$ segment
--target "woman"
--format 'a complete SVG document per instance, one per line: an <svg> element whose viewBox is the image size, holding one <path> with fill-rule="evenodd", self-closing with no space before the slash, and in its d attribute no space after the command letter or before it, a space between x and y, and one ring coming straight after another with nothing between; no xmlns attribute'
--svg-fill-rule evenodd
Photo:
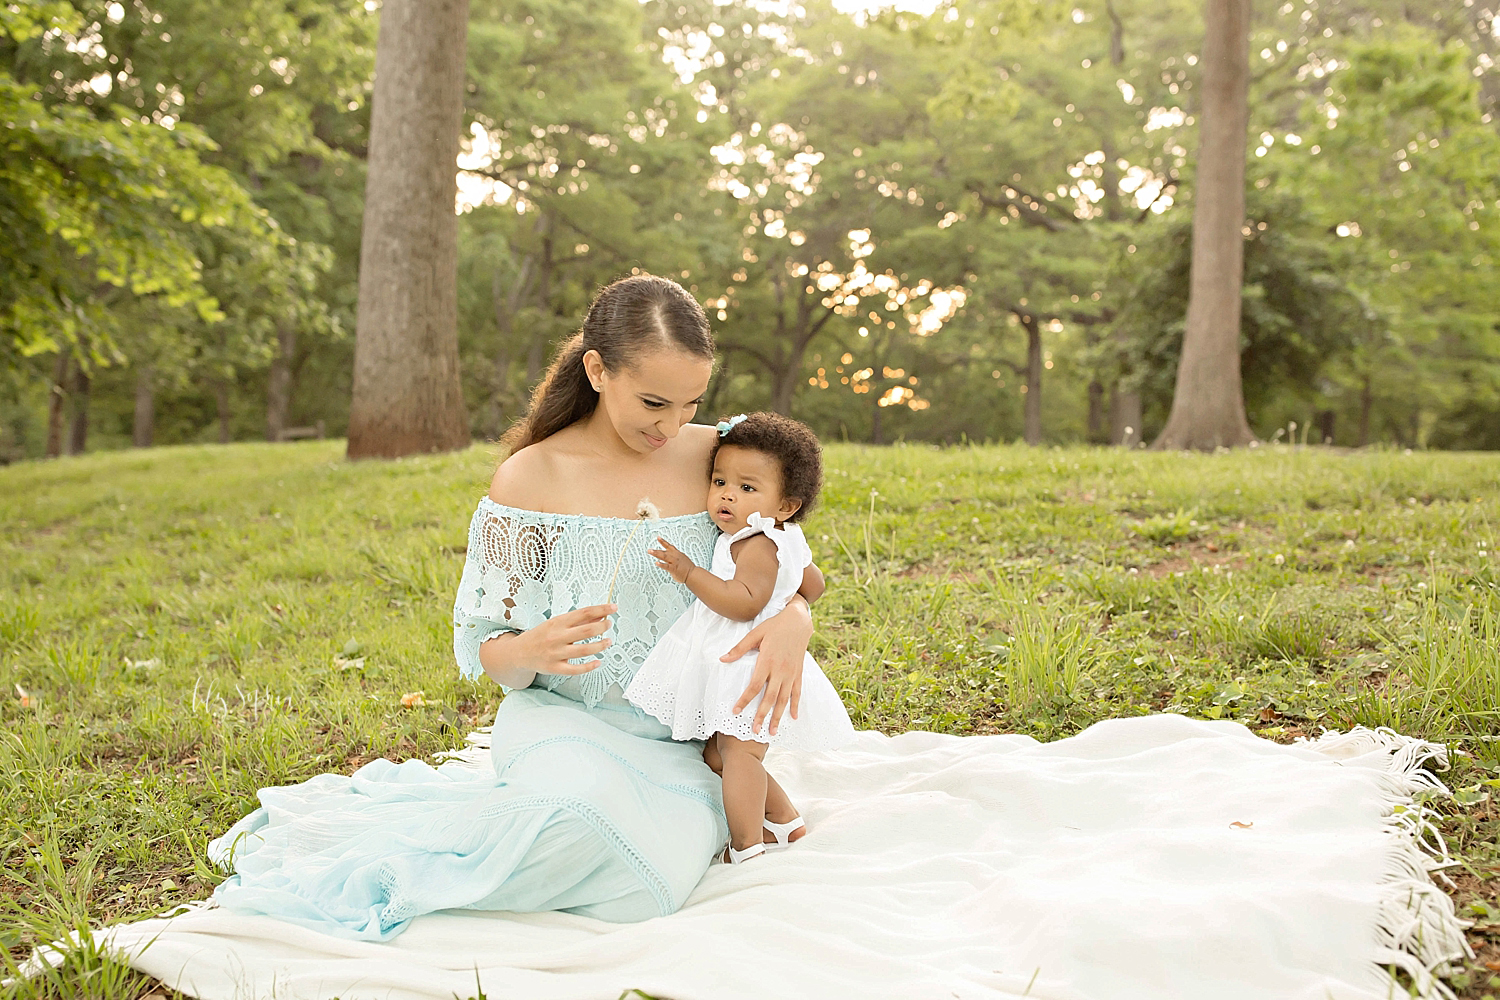
<svg viewBox="0 0 1500 1000"><path fill-rule="evenodd" d="M529 413L507 441L512 449L471 521L468 556L455 605L455 654L464 676L487 675L507 689L492 731L493 775L378 760L347 777L327 773L298 786L261 790L261 807L209 846L211 858L235 870L215 895L228 910L269 915L342 936L380 940L397 935L413 917L440 909L565 910L623 923L671 913L682 904L728 836L717 783L695 744L672 742L668 729L623 700L621 691L651 648L692 598L653 564L645 551L658 535L704 562L718 533L703 508L714 429L690 424L713 371L713 343L699 303L672 281L641 274L607 286L592 303L582 331L565 346L533 396ZM785 708L795 716L802 660L812 629L806 599L798 596L783 613L752 632L725 659L759 648L759 666L739 708L764 692L755 721L775 728ZM642 532L635 511L647 496L663 516ZM811 568L802 593L816 598L822 577Z"/></svg>

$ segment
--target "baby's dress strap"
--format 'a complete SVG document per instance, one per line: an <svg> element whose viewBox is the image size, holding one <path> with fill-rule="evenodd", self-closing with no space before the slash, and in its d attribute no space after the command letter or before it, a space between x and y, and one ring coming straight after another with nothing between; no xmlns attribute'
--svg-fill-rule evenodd
<svg viewBox="0 0 1500 1000"><path fill-rule="evenodd" d="M784 572L800 572L813 562L812 554L801 528L796 524L788 522L779 527L774 527L774 522L769 519L761 519L772 525L764 530L765 535L775 543L778 551L778 562Z"/></svg>
<svg viewBox="0 0 1500 1000"><path fill-rule="evenodd" d="M766 517L756 512L751 512L748 516L746 525L729 536L728 540L730 544L758 533L767 533L775 527L776 522L772 518Z"/></svg>

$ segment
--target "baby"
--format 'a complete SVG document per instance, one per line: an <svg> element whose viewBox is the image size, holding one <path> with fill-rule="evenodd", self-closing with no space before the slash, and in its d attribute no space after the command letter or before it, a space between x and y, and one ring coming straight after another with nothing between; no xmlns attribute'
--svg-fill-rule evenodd
<svg viewBox="0 0 1500 1000"><path fill-rule="evenodd" d="M717 425L721 437L713 453L707 509L722 532L716 544L711 567L703 568L662 538L650 553L676 581L685 584L697 599L658 642L625 691L626 699L671 727L674 740L706 740L705 759L722 777L724 806L731 835L727 859L738 864L767 851L766 832L774 838L773 848L787 847L806 825L785 793L761 764L770 743L796 751L830 750L853 737L853 727L836 691L809 654L804 657L799 717L784 717L775 736L752 729L759 696L737 714L733 707L750 682L758 654L752 653L726 665L719 658L758 624L780 612L798 590L813 556L797 523L814 505L821 485L821 450L815 435L801 423L771 412L736 416Z"/></svg>

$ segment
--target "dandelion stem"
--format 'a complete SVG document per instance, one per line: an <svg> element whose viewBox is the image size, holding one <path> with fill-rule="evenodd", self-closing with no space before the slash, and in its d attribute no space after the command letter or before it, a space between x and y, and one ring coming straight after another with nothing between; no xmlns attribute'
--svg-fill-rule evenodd
<svg viewBox="0 0 1500 1000"><path fill-rule="evenodd" d="M616 566L612 575L604 604L612 603L612 596L616 581L625 553L644 519L644 517L636 522L620 551Z"/></svg>

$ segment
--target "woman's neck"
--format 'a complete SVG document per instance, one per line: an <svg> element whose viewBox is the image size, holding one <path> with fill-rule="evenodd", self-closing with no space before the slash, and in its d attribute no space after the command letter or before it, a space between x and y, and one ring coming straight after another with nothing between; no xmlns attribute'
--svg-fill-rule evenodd
<svg viewBox="0 0 1500 1000"><path fill-rule="evenodd" d="M702 512L707 489L708 456L714 438L713 429L691 425L683 427L677 436L651 454L632 451L616 436L605 435L588 417L510 456L497 471L490 492L491 499L507 506L559 514L576 514L633 518L638 500L649 497L666 517Z"/></svg>
<svg viewBox="0 0 1500 1000"><path fill-rule="evenodd" d="M602 459L613 462L648 464L655 455L644 453L631 447L622 439L602 407L597 405L592 414L564 430L575 430L575 445L582 450L588 450ZM670 439L665 447L672 445Z"/></svg>

